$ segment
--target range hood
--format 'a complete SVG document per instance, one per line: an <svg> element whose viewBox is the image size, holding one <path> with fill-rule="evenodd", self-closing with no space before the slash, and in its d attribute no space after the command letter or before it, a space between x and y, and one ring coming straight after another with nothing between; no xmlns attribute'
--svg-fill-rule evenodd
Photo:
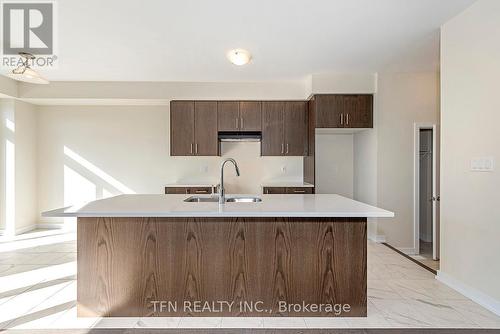
<svg viewBox="0 0 500 334"><path fill-rule="evenodd" d="M263 134L259 131L249 132L227 131L221 131L223 132L218 132L218 140L222 142L257 142L261 141L262 135Z"/></svg>

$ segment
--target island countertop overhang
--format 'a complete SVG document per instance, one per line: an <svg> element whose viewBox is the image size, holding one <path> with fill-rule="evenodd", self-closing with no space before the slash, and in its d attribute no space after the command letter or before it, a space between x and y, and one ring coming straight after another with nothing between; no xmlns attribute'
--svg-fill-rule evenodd
<svg viewBox="0 0 500 334"><path fill-rule="evenodd" d="M217 203L193 203L183 202L187 195L139 194L120 195L83 204L43 212L41 216L48 217L351 217L384 218L394 217L395 213L335 194L314 194L298 195L294 194L272 195L261 195L262 202L256 203L228 203L221 205Z"/></svg>

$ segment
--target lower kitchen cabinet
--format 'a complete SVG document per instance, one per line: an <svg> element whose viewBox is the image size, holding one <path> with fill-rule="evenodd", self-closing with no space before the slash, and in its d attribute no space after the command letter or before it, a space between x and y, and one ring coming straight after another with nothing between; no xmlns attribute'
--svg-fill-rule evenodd
<svg viewBox="0 0 500 334"><path fill-rule="evenodd" d="M210 194L214 193L214 189L211 187L165 187L165 194Z"/></svg>
<svg viewBox="0 0 500 334"><path fill-rule="evenodd" d="M313 194L314 192L314 187L263 187L263 193L266 194Z"/></svg>

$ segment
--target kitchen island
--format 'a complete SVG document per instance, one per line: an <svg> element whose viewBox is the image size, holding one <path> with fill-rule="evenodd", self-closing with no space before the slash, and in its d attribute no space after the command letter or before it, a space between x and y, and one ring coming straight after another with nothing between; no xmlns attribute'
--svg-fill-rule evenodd
<svg viewBox="0 0 500 334"><path fill-rule="evenodd" d="M79 316L325 316L367 316L367 218L393 217L393 213L337 195L317 194L313 195L261 195L262 202L253 203L184 202L188 195L123 195L91 202L84 205L53 210L42 214L48 217L78 217L77 228L77 307Z"/></svg>

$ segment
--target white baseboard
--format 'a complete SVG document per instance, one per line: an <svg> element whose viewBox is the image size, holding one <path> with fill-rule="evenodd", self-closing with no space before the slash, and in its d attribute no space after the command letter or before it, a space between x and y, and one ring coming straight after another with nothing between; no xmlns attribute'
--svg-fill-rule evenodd
<svg viewBox="0 0 500 334"><path fill-rule="evenodd" d="M492 312L499 316L500 316L500 301L495 299L476 289L467 285L451 276L438 270L437 272L436 279L462 294Z"/></svg>
<svg viewBox="0 0 500 334"><path fill-rule="evenodd" d="M385 235L376 235L369 238L372 241L379 243L385 243L386 241Z"/></svg>
<svg viewBox="0 0 500 334"><path fill-rule="evenodd" d="M31 225L15 229L15 235L17 235L25 233L33 230L37 228L37 225L33 224Z"/></svg>
<svg viewBox="0 0 500 334"><path fill-rule="evenodd" d="M38 228L49 229L63 229L65 228L64 223L39 223L35 226Z"/></svg>

